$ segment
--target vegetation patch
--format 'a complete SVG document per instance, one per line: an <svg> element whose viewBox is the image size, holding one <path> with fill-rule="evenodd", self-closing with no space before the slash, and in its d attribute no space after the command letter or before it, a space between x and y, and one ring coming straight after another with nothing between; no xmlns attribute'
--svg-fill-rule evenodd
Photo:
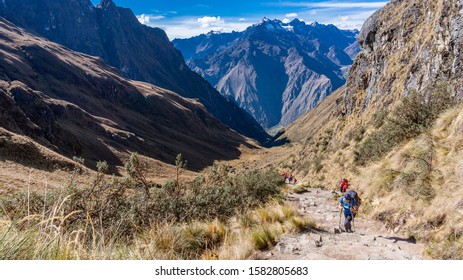
<svg viewBox="0 0 463 280"><path fill-rule="evenodd" d="M389 115L379 129L368 136L357 148L354 152L354 162L358 165L364 165L369 162L379 160L382 158L396 146L425 132L430 128L439 115L439 114L453 106L457 103L456 99L450 93L448 89L445 85L438 85L429 95L424 96L415 91L408 96L404 97L401 102Z"/></svg>
<svg viewBox="0 0 463 280"><path fill-rule="evenodd" d="M0 203L3 215L0 219L0 259L189 259L248 258L253 250L273 246L281 234L290 231L299 231L311 225L294 209L277 203L285 182L274 170L248 172L229 176L228 168L218 165L213 166L210 171L190 182L182 182L177 178L161 186L150 183L145 177L146 167L134 154L126 164L128 177L107 177L108 165L104 162L98 162L98 173L89 187L77 187L73 181L61 189L48 190L43 193L23 192L1 198ZM179 168L185 166L179 163Z"/></svg>

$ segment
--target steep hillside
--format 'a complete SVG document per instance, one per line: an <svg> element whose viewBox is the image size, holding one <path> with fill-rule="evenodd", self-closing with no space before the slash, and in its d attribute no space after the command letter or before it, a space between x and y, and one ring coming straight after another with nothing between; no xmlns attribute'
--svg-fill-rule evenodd
<svg viewBox="0 0 463 280"><path fill-rule="evenodd" d="M461 64L462 58L463 37L462 26L462 1L458 0L442 1L403 1L393 0L385 8L378 11L366 21L359 36L359 41L362 49L355 62L350 73L346 88L345 113L358 112L367 109L374 110L392 103L401 96L406 95L413 90L424 92L440 81L448 82L454 92L461 96L463 88L463 77Z"/></svg>
<svg viewBox="0 0 463 280"><path fill-rule="evenodd" d="M163 30L157 28L153 28L140 24L131 10L118 7L110 0L104 0L95 8L89 0L66 0L62 1L46 0L6 0L0 3L0 15L17 25L57 43L64 45L74 50L95 56L101 57L103 61L116 68L126 78L148 82L173 91L187 98L197 98L208 110L213 115L231 128L242 134L256 139L265 143L268 136L253 118L242 110L232 101L222 96L206 81L187 67L180 52L174 48Z"/></svg>
<svg viewBox="0 0 463 280"><path fill-rule="evenodd" d="M325 100L317 107L288 128L283 136L295 141L295 148L285 164L296 171L298 177L305 177L311 185L324 185L335 189L341 177L350 178L352 188L358 190L365 199L363 207L364 213L381 221L395 233L402 232L427 244L426 254L434 258L463 258L462 202L463 194L460 187L461 178L461 140L463 133L461 126L461 99L462 95L461 52L463 45L463 18L463 2L458 0L443 1L392 1L366 21L360 33L359 40L361 50L350 71L345 87Z"/></svg>
<svg viewBox="0 0 463 280"><path fill-rule="evenodd" d="M227 34L211 33L188 39L177 39L173 41L175 46L181 50L188 62L189 67L199 73L219 90L223 95L233 97L239 105L251 114L267 129L277 125L288 125L304 113L313 108L332 92L344 84L345 76L356 54L356 31L341 31L332 25L308 24L296 19L289 23L264 18L261 22L250 27L246 31Z"/></svg>
<svg viewBox="0 0 463 280"><path fill-rule="evenodd" d="M146 156L172 164L177 153L183 153L190 163L190 168L197 170L210 165L217 159L228 159L239 156L239 145L248 145L243 137L228 128L208 113L199 102L183 98L172 92L146 83L131 81L121 77L115 70L96 58L72 51L59 45L34 36L0 17L0 126L14 133L30 137L42 145L69 158L76 156L85 158L87 166L94 168L97 161L105 160L112 166L119 166L130 152L137 151ZM7 153L8 149L2 148L2 160L18 160L15 154Z"/></svg>

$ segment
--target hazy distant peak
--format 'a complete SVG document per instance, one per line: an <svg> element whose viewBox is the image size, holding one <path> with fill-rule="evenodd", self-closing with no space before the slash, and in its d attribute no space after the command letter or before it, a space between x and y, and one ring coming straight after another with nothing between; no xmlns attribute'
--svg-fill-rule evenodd
<svg viewBox="0 0 463 280"><path fill-rule="evenodd" d="M297 18L293 19L290 23L289 21L289 25L293 26L300 25L306 25L306 23L305 22L300 20Z"/></svg>

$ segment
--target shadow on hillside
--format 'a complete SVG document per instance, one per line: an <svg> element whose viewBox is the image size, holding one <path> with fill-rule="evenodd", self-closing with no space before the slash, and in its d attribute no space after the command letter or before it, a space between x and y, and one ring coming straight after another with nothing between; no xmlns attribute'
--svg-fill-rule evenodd
<svg viewBox="0 0 463 280"><path fill-rule="evenodd" d="M412 236L408 238L392 237L388 237L378 236L378 238L381 238L389 240L393 240L393 243L396 243L400 241L403 242L411 243L412 244L416 244L416 239Z"/></svg>
<svg viewBox="0 0 463 280"><path fill-rule="evenodd" d="M264 147L269 148L275 147L282 146L286 144L289 144L291 141L286 137L281 138L281 137L285 132L286 131L282 130L276 134L271 140L263 144Z"/></svg>

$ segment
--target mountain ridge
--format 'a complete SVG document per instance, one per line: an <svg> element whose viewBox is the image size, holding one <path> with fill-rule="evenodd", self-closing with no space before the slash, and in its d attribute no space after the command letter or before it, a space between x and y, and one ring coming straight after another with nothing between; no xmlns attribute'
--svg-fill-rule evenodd
<svg viewBox="0 0 463 280"><path fill-rule="evenodd" d="M224 95L233 97L238 104L256 118L263 127L268 128L278 125L288 125L304 113L314 107L329 94L346 82L344 76L349 67L356 52L356 31L341 31L333 25L307 24L297 19L287 23L277 20L263 18L260 22L249 27L245 31L229 33L210 33L187 39L176 39L172 42L184 55L190 68L199 73Z"/></svg>
<svg viewBox="0 0 463 280"><path fill-rule="evenodd" d="M163 88L171 90L187 98L198 98L211 114L231 128L246 136L259 140L263 143L268 141L269 137L256 121L233 102L220 94L201 77L189 69L179 51L175 49L163 30L142 25L130 9L117 7L113 1L103 1L95 7L89 0L65 0L61 1L47 0L5 0L5 5L0 5L0 15L15 24L43 37L77 51L95 56L101 57L103 61L116 68L126 78L148 82Z"/></svg>
<svg viewBox="0 0 463 280"><path fill-rule="evenodd" d="M199 170L212 164L214 160L235 158L240 155L239 146L255 146L252 142L230 129L207 112L203 105L197 101L182 97L173 92L143 82L128 80L120 76L114 68L108 66L98 58L79 53L42 38L33 35L0 17L0 103L2 107L0 125L11 132L29 137L46 147L69 158L76 156L84 158L88 167L94 168L96 162L105 160L112 166L120 166L129 153L136 151L143 155L173 165L176 154L181 153L190 160L190 169Z"/></svg>

